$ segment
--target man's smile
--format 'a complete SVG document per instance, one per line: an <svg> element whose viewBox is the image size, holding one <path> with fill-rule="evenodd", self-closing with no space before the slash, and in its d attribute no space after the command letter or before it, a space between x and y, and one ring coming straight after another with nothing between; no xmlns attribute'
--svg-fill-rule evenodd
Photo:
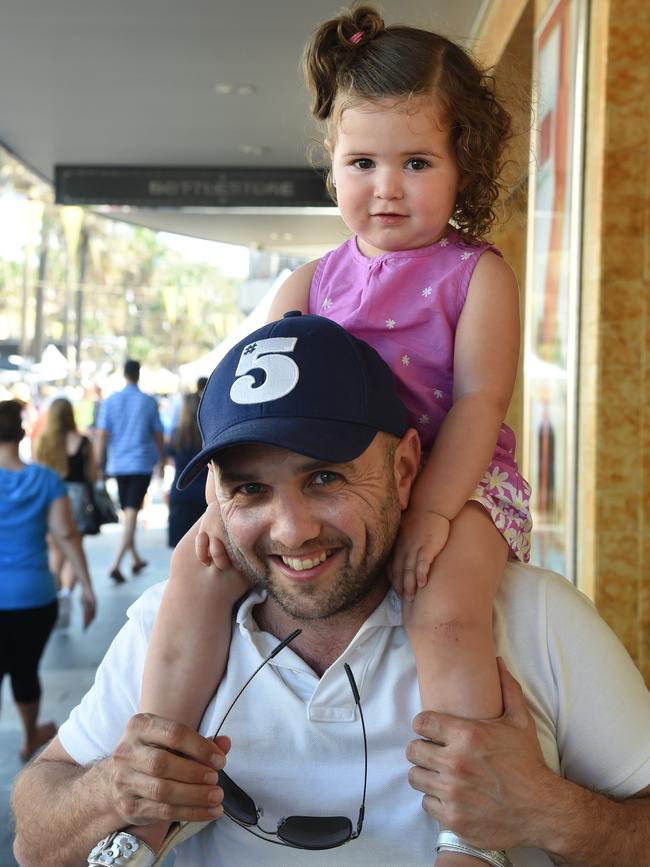
<svg viewBox="0 0 650 867"><path fill-rule="evenodd" d="M296 571L310 570L324 562L335 553L333 549L324 549L319 552L313 552L309 554L304 554L296 556L290 556L280 555L282 562L287 566Z"/></svg>
<svg viewBox="0 0 650 867"><path fill-rule="evenodd" d="M299 582L316 580L329 570L333 562L337 562L339 558L336 555L341 553L344 549L339 546L315 549L308 552L290 555L286 554L269 554L268 559L278 570L284 576L290 580Z"/></svg>

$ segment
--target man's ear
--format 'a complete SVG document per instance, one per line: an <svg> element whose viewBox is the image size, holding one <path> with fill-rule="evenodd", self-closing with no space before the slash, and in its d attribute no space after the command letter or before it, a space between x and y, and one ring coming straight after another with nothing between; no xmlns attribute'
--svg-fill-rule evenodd
<svg viewBox="0 0 650 867"><path fill-rule="evenodd" d="M417 431L413 428L409 428L398 443L394 457L394 467L396 486L401 508L404 512L408 505L412 486L419 471L421 450L420 441Z"/></svg>

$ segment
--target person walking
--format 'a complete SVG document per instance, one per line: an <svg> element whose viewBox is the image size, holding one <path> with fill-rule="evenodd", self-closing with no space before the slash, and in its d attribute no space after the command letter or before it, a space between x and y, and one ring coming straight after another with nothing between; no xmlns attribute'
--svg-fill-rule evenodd
<svg viewBox="0 0 650 867"><path fill-rule="evenodd" d="M188 486L180 491L175 485L185 466L201 451L202 445L201 435L197 421L197 414L200 396L197 392L184 395L181 405L178 425L172 432L166 453L174 460L175 472L169 496L168 546L174 548L185 534L202 516L206 508L205 487L208 472L207 468Z"/></svg>
<svg viewBox="0 0 650 867"><path fill-rule="evenodd" d="M137 515L141 509L155 466L162 475L165 461L163 428L155 399L141 391L138 385L140 374L140 363L129 358L124 365L125 388L109 396L101 405L97 421L97 427L95 461L98 468L103 467L106 456L106 475L115 477L118 487L120 505L124 513L123 533L109 575L117 585L126 581L121 571L121 565L124 555L129 551L132 561L132 572L137 575L148 563L139 555L136 545Z"/></svg>
<svg viewBox="0 0 650 867"><path fill-rule="evenodd" d="M35 457L38 462L57 472L64 482L71 504L74 521L81 536L98 533L98 528L93 508L91 487L96 477L92 446L89 438L81 434L77 428L72 405L68 399L62 397L54 400L47 411L44 426L35 446ZM77 582L77 577L72 565L54 539L49 537L50 565L57 581L59 605L57 627L66 628L70 622L71 596Z"/></svg>
<svg viewBox="0 0 650 867"><path fill-rule="evenodd" d="M96 602L79 534L75 525L65 487L59 475L48 467L23 462L19 455L19 445L25 435L22 425L22 404L15 400L0 401L0 684L5 674L9 674L14 698L24 730L24 740L19 754L24 761L57 733L54 722L38 723L41 693L38 667L42 654L57 617L57 597L55 579L48 567L46 535L50 535L60 548L82 586L84 626L88 626L95 616Z"/></svg>

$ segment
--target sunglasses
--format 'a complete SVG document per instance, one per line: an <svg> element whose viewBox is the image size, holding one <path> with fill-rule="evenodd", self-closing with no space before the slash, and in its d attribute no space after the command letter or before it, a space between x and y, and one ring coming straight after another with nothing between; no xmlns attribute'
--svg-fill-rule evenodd
<svg viewBox="0 0 650 867"><path fill-rule="evenodd" d="M359 837L362 829L365 807L368 756L365 724L358 689L349 665L343 664L358 711L362 727L364 751L364 778L362 799L355 830L350 819L342 816L290 816L281 820L275 831L265 830L258 824L264 810L256 805L252 798L223 771L219 772L219 783L224 793L222 805L226 815L251 834L270 843L308 850L321 850L335 848ZM300 634L301 630L297 629L279 643L251 675L238 692L221 721L213 738L217 737L230 712L246 688L261 669L286 646Z"/></svg>

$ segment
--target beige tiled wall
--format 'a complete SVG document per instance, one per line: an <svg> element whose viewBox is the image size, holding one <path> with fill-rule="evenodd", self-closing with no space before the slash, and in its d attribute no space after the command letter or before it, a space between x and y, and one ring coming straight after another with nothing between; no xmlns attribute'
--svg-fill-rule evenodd
<svg viewBox="0 0 650 867"><path fill-rule="evenodd" d="M587 134L586 139L584 273L582 299L581 350L578 561L581 584L627 647L650 684L650 408L650 98L650 55L650 6L646 0L611 0L591 5Z"/></svg>
<svg viewBox="0 0 650 867"><path fill-rule="evenodd" d="M514 134L510 149L511 173L517 182L499 211L500 220L492 233L491 238L514 270L520 285L522 333L524 317L527 228L527 170L530 153L530 119L526 97L529 93L532 62L533 0L527 4L518 4L516 10L520 17L514 29L505 26L500 30L512 33L494 72L498 90L507 99L513 92L513 80L516 99L510 100L509 108L513 115ZM521 454L523 407L523 393L521 371L523 358L520 356L519 373L506 421L517 434L518 453ZM498 22L493 19L492 23L497 28Z"/></svg>
<svg viewBox="0 0 650 867"><path fill-rule="evenodd" d="M585 150L583 248L581 294L577 519L577 574L579 587L588 594L631 653L650 686L650 50L650 3L646 0L598 0L589 4L589 46L587 68L587 115ZM493 0L479 44L492 59L526 52L520 41L532 40L532 27L540 23L552 0ZM523 281L523 214L516 217L494 236ZM521 411L520 390L516 391L509 419L518 430ZM508 34L508 45L496 38L495 34Z"/></svg>

